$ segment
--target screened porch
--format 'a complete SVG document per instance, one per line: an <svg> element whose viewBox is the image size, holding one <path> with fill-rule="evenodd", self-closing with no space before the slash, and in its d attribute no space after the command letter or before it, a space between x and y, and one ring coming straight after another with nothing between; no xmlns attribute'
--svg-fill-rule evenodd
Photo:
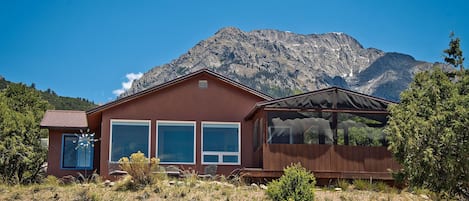
<svg viewBox="0 0 469 201"><path fill-rule="evenodd" d="M400 167L392 158L392 154L387 150L388 141L383 131L387 121L387 106L394 103L386 100L334 87L326 89L275 100L258 104L256 109L251 114L254 124L254 143L253 148L260 161L258 165L262 170L267 172L280 171L292 163L300 162L303 166L314 172L317 176L327 178L363 178L392 179L389 171Z"/></svg>

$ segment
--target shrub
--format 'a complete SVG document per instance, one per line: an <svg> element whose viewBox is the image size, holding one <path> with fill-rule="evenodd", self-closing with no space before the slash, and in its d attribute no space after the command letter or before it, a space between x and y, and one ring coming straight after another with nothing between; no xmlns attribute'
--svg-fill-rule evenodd
<svg viewBox="0 0 469 201"><path fill-rule="evenodd" d="M353 180L352 184L353 184L355 189L360 190L373 190L373 186L372 185L369 181L359 179L357 180Z"/></svg>
<svg viewBox="0 0 469 201"><path fill-rule="evenodd" d="M337 182L337 186L343 190L345 191L346 189L347 191L350 185L349 181L348 181L344 179L338 179Z"/></svg>
<svg viewBox="0 0 469 201"><path fill-rule="evenodd" d="M82 173L78 172L77 174L77 178L80 183L100 183L102 182L102 178L96 173L96 169L91 175L83 175Z"/></svg>
<svg viewBox="0 0 469 201"><path fill-rule="evenodd" d="M380 192L391 193L393 190L393 188L389 186L385 183L381 181L380 182L374 183L374 189L375 191Z"/></svg>
<svg viewBox="0 0 469 201"><path fill-rule="evenodd" d="M54 186L58 186L60 182L58 178L52 175L48 175L44 180L43 178L43 184Z"/></svg>
<svg viewBox="0 0 469 201"><path fill-rule="evenodd" d="M153 158L150 159L146 158L144 154L139 151L136 153L131 154L130 158L124 157L119 160L119 164L120 168L128 173L131 177L131 181L135 184L137 188L141 188L154 183L154 176L152 172L158 168L159 159Z"/></svg>
<svg viewBox="0 0 469 201"><path fill-rule="evenodd" d="M128 191L126 190L136 191L144 187L142 186L137 186L136 184L130 175L126 175L126 176L117 182L115 186L115 190L120 191Z"/></svg>
<svg viewBox="0 0 469 201"><path fill-rule="evenodd" d="M284 175L278 179L273 181L268 184L267 194L271 199L275 201L284 200L307 201L314 200L314 189L316 181L314 175L299 164L293 164L284 169Z"/></svg>

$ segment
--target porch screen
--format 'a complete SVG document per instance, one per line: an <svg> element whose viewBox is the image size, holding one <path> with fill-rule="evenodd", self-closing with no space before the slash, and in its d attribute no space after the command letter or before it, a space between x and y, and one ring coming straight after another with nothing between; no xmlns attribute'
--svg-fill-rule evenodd
<svg viewBox="0 0 469 201"><path fill-rule="evenodd" d="M157 156L160 160L161 163L180 164L195 164L195 122L168 122L158 121L157 124Z"/></svg>
<svg viewBox="0 0 469 201"><path fill-rule="evenodd" d="M111 120L111 139L110 158L112 162L117 162L120 158L125 157L130 157L131 154L139 151L143 153L149 158L149 149L150 127L150 121L141 120Z"/></svg>
<svg viewBox="0 0 469 201"><path fill-rule="evenodd" d="M380 114L374 114L352 113L338 113L337 138L337 144L341 145L364 146L387 146L387 142L386 137L383 131L385 126L387 122L386 115Z"/></svg>
<svg viewBox="0 0 469 201"><path fill-rule="evenodd" d="M354 113L330 112L282 112L268 112L268 118L267 143L274 144L332 144L358 146L387 146L387 141L383 131L384 127L387 123L386 114Z"/></svg>
<svg viewBox="0 0 469 201"><path fill-rule="evenodd" d="M332 113L324 112L268 112L268 118L267 143L274 144L333 144L333 131L331 127Z"/></svg>
<svg viewBox="0 0 469 201"><path fill-rule="evenodd" d="M92 158L93 150L93 146L78 146L79 142L79 137L73 134L63 134L62 146L62 150L61 167L65 169L92 169L93 167L92 162L93 164L93 156Z"/></svg>

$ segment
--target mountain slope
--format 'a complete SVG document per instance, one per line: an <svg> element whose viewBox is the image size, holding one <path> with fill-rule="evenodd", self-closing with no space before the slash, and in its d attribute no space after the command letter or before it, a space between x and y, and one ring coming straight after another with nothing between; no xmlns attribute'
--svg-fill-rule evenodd
<svg viewBox="0 0 469 201"><path fill-rule="evenodd" d="M45 91L43 91L39 90L35 89L40 92L42 98L50 103L54 108L54 109L61 110L87 110L96 107L97 105L90 101L83 98L73 98L69 97L59 96L53 91L49 89ZM0 90L6 88L9 84L13 83L0 76ZM31 86L32 89L35 86Z"/></svg>
<svg viewBox="0 0 469 201"><path fill-rule="evenodd" d="M333 33L304 35L274 30L255 30L248 33L232 27L220 29L214 36L198 43L186 53L169 63L156 67L145 73L143 77L135 81L132 86L123 96L129 95L150 87L203 68L207 68L248 86L266 93L275 97L281 97L301 92L314 90L331 86L338 86L397 101L400 91L406 88L415 72L429 69L435 64L419 61L408 55L397 53L388 53L372 48L365 48L356 40L350 36L343 33Z"/></svg>

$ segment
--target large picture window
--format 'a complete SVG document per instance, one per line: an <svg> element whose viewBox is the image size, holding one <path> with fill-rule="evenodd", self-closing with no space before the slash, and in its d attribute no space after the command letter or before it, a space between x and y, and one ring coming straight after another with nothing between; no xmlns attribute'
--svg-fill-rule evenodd
<svg viewBox="0 0 469 201"><path fill-rule="evenodd" d="M111 137L110 156L111 162L117 162L120 158L125 157L129 157L131 154L139 151L143 153L149 158L149 154L150 127L150 120L111 120Z"/></svg>
<svg viewBox="0 0 469 201"><path fill-rule="evenodd" d="M210 122L202 122L202 164L217 164L240 165L240 123L232 123Z"/></svg>
<svg viewBox="0 0 469 201"><path fill-rule="evenodd" d="M195 164L195 122L175 121L157 121L157 156L162 164Z"/></svg>
<svg viewBox="0 0 469 201"><path fill-rule="evenodd" d="M79 137L74 134L63 134L62 141L62 150L61 167L64 169L93 169L93 146L78 146Z"/></svg>

